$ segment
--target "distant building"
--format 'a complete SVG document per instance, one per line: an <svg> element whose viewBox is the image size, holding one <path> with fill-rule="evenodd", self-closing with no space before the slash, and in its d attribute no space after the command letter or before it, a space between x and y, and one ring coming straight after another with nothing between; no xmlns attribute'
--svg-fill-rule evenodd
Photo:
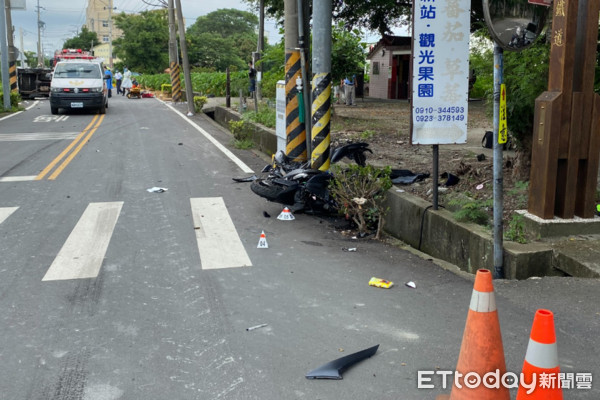
<svg viewBox="0 0 600 400"><path fill-rule="evenodd" d="M93 55L97 57L102 58L105 65L108 66L109 58L109 44L107 43L103 43L97 45L93 47L92 52L93 50ZM116 57L113 57L113 65L121 60Z"/></svg>
<svg viewBox="0 0 600 400"><path fill-rule="evenodd" d="M369 97L387 99L409 99L411 91L410 84L411 78L410 71L412 37L384 35L377 43L370 48L367 58L370 62L369 79Z"/></svg>
<svg viewBox="0 0 600 400"><path fill-rule="evenodd" d="M111 42L111 23L112 25L112 41L122 36L122 31L114 26L114 20L109 22L109 5L114 7L114 0L88 0L86 11L86 21L85 26L91 31L96 32L97 35L100 42L107 44ZM111 13L113 17L118 11L114 9L113 9Z"/></svg>

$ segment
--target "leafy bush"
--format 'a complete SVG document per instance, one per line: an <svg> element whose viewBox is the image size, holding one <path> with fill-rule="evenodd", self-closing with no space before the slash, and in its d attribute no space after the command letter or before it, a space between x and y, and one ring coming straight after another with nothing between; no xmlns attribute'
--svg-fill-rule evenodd
<svg viewBox="0 0 600 400"><path fill-rule="evenodd" d="M198 113L202 112L203 105L204 106L207 102L208 100L206 96L194 96L194 103L195 111Z"/></svg>
<svg viewBox="0 0 600 400"><path fill-rule="evenodd" d="M161 84L161 92L165 92L170 93L172 92L172 84Z"/></svg>
<svg viewBox="0 0 600 400"><path fill-rule="evenodd" d="M525 232L524 216L518 214L512 214L511 218L509 222L508 228L503 236L508 240L514 241L519 243L524 244L528 242Z"/></svg>
<svg viewBox="0 0 600 400"><path fill-rule="evenodd" d="M376 228L376 238L379 238L384 216L386 211L383 207L381 202L386 192L392 185L390 177L391 167L377 168L369 165L364 167L354 165L344 168L335 164L334 169L334 178L330 186L330 191L340 208L340 211L350 217L357 225L360 233L364 234L370 229Z"/></svg>
<svg viewBox="0 0 600 400"><path fill-rule="evenodd" d="M19 110L19 103L21 100L21 98L18 92L10 92L10 98L11 110L8 110L14 112ZM4 109L4 95L2 90L0 87L0 112L5 110Z"/></svg>
<svg viewBox="0 0 600 400"><path fill-rule="evenodd" d="M276 124L276 111L263 104L259 105L259 109L258 113L251 111L247 112L243 114L243 120L250 121L261 124L267 127L274 129Z"/></svg>
<svg viewBox="0 0 600 400"><path fill-rule="evenodd" d="M235 121L231 120L229 123L230 130L234 137L234 146L239 149L248 149L253 147L253 143L250 136L250 132L247 125L244 120Z"/></svg>
<svg viewBox="0 0 600 400"><path fill-rule="evenodd" d="M449 201L449 206L459 209L453 213L455 219L460 222L468 222L475 223L479 225L487 226L489 222L489 215L488 210L492 205L494 199L491 199L484 201L474 199L467 197L461 197Z"/></svg>
<svg viewBox="0 0 600 400"><path fill-rule="evenodd" d="M160 90L162 85L166 84L170 85L171 83L170 75L165 73L161 74L144 74L137 77L138 82L144 87L155 91Z"/></svg>

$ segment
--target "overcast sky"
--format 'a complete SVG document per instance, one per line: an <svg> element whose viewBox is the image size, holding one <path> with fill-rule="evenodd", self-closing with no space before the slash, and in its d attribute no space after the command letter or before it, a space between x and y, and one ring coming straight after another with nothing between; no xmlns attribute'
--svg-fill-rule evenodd
<svg viewBox="0 0 600 400"><path fill-rule="evenodd" d="M45 27L42 31L42 40L45 54L53 54L54 50L62 48L64 40L73 37L85 22L87 0L39 0L40 10L40 19L45 23ZM19 28L23 29L23 43L24 50L37 52L37 17L36 8L38 0L26 0L26 10L12 10L12 22L15 29L14 38L14 45L20 49L20 37ZM220 0L216 1L194 0L181 0L182 12L188 26L194 23L197 18L221 8L233 8L248 11L254 11L249 9L248 5L240 0ZM118 8L115 12L135 13L152 8L140 0L113 0L113 6ZM268 37L269 43L273 43L279 40L278 29L273 21L265 21L265 36ZM109 0L105 0L107 4Z"/></svg>

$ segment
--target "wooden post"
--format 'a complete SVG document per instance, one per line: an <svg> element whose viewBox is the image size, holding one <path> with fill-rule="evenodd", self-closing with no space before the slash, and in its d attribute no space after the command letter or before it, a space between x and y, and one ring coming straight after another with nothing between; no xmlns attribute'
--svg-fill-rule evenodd
<svg viewBox="0 0 600 400"><path fill-rule="evenodd" d="M548 91L536 98L529 202L527 211L544 219L550 219L556 215L562 218L572 218L576 215L586 218L593 217L594 211L593 205L600 152L600 142L598 138L600 101L593 89L600 2L593 0L554 0L552 42L550 58Z"/></svg>

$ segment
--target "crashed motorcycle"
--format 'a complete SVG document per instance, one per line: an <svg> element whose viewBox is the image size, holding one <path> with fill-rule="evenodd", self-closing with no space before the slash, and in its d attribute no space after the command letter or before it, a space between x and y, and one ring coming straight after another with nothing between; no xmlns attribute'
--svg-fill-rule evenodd
<svg viewBox="0 0 600 400"><path fill-rule="evenodd" d="M280 151L274 158L274 162L264 168L262 172L269 174L264 178L256 179L251 184L251 190L258 195L266 199L289 207L292 212L319 213L336 213L338 206L328 190L329 181L333 178L332 173L310 168L310 162L302 163L293 162ZM331 164L335 164L346 157L362 167L366 165L366 152L372 152L368 147L367 143L361 142L348 144L333 150L330 160Z"/></svg>

